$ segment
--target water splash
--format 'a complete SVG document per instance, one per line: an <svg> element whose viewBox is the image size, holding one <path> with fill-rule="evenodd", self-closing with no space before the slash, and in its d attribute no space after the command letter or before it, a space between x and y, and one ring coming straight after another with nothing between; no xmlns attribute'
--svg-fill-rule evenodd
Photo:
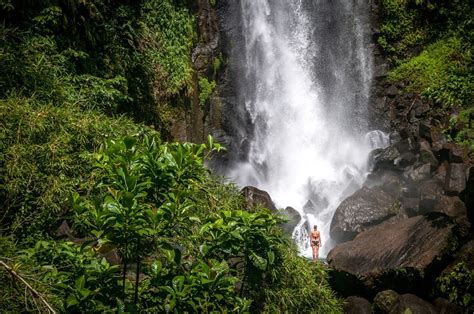
<svg viewBox="0 0 474 314"><path fill-rule="evenodd" d="M268 191L279 207L292 206L300 212L303 218L295 229L293 236L303 255L309 255L308 227L317 224L322 233L322 257L334 246L329 239L329 226L335 210L340 203L363 184L368 170L368 157L371 150L386 145L387 138L379 131L368 132L366 117L372 78L372 55L369 48L368 19L368 5L366 1L302 0L240 0L239 22L230 32L240 32L242 45L233 49L230 60L242 70L243 75L238 78L238 98L249 118L251 127L245 130L250 144L247 161L234 164L227 174L240 185L253 185Z"/></svg>

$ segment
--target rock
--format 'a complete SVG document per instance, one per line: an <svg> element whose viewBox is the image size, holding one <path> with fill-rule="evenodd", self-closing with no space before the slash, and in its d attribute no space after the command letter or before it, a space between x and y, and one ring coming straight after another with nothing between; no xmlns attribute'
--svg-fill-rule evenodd
<svg viewBox="0 0 474 314"><path fill-rule="evenodd" d="M434 177L443 182L445 182L449 167L449 163L446 161L442 163L441 163L434 174Z"/></svg>
<svg viewBox="0 0 474 314"><path fill-rule="evenodd" d="M431 145L427 140L421 139L419 141L420 149L431 150Z"/></svg>
<svg viewBox="0 0 474 314"><path fill-rule="evenodd" d="M412 294L406 294L400 295L396 292L392 290L386 290L377 294L374 300L374 309L376 313L391 314L436 314L438 313L436 309L433 305L426 301Z"/></svg>
<svg viewBox="0 0 474 314"><path fill-rule="evenodd" d="M282 229L288 234L291 235L294 229L297 225L301 219L301 216L297 210L291 207L286 207L283 211L279 211L289 219L286 223L281 224Z"/></svg>
<svg viewBox="0 0 474 314"><path fill-rule="evenodd" d="M425 123L421 123L419 126L419 137L425 139L431 143L433 142L433 138L432 133L431 126Z"/></svg>
<svg viewBox="0 0 474 314"><path fill-rule="evenodd" d="M452 303L448 300L443 298L436 298L434 302L434 305L439 314L448 314L459 313L463 313L463 311L461 307L457 305Z"/></svg>
<svg viewBox="0 0 474 314"><path fill-rule="evenodd" d="M421 148L420 151L420 161L425 164L429 164L431 165L431 169L434 170L436 169L439 163L433 152L430 150L425 148Z"/></svg>
<svg viewBox="0 0 474 314"><path fill-rule="evenodd" d="M451 196L439 195L438 198L437 203L433 210L437 212L441 212L454 219L454 221L459 225L460 231L461 236L466 236L469 232L471 225L467 216L467 212L466 207L463 201L459 197L455 196L449 197Z"/></svg>
<svg viewBox="0 0 474 314"><path fill-rule="evenodd" d="M110 244L107 244L97 247L97 252L103 257L112 265L120 265L122 261L119 252L117 248Z"/></svg>
<svg viewBox="0 0 474 314"><path fill-rule="evenodd" d="M446 180L444 188L448 194L459 195L466 187L466 180L467 182L466 173L466 165L461 163L451 163L449 166L447 175L446 176Z"/></svg>
<svg viewBox="0 0 474 314"><path fill-rule="evenodd" d="M381 292L380 292L375 296L373 306L376 313L391 313L393 309L395 309L399 307L400 301L400 295L396 292L392 290L386 290Z"/></svg>
<svg viewBox="0 0 474 314"><path fill-rule="evenodd" d="M419 185L420 203L420 209L418 214L422 214L433 211L433 210L438 202L439 197L444 194L443 185L439 180L438 181L436 178L423 182Z"/></svg>
<svg viewBox="0 0 474 314"><path fill-rule="evenodd" d="M474 166L471 166L468 172L468 179L466 183L466 189L462 192L461 197L463 200L466 206L469 210L467 214L470 219L471 222L474 222Z"/></svg>
<svg viewBox="0 0 474 314"><path fill-rule="evenodd" d="M431 173L431 165L429 164L424 164L416 168L411 167L405 171L403 175L405 178L409 179L414 182L419 182L425 180L429 178Z"/></svg>
<svg viewBox="0 0 474 314"><path fill-rule="evenodd" d="M399 175L393 171L387 170L378 170L380 171L370 173L368 176L366 182L363 184L368 187L378 186L385 192L391 195L395 198L399 197L401 193L402 181Z"/></svg>
<svg viewBox="0 0 474 314"><path fill-rule="evenodd" d="M419 206L420 202L419 198L415 198L411 197L412 198L401 198L401 203L402 207L408 215L410 217L418 215L420 211Z"/></svg>
<svg viewBox="0 0 474 314"><path fill-rule="evenodd" d="M386 89L386 95L391 98L393 98L399 94L399 90L395 85L391 85L390 87Z"/></svg>
<svg viewBox="0 0 474 314"><path fill-rule="evenodd" d="M416 161L416 157L413 153L409 152L406 152L400 155L401 156L394 160L394 164L400 167L400 168L404 168L412 164Z"/></svg>
<svg viewBox="0 0 474 314"><path fill-rule="evenodd" d="M74 236L72 228L70 227L68 223L64 220L61 224L56 233L58 237L68 239L66 240L77 244L82 244L86 242L86 238L79 238Z"/></svg>
<svg viewBox="0 0 474 314"><path fill-rule="evenodd" d="M402 153L411 152L417 149L418 147L418 145L413 138L409 137L407 137L396 143L395 145L398 151L398 152Z"/></svg>
<svg viewBox="0 0 474 314"><path fill-rule="evenodd" d="M61 224L59 228L57 230L56 234L60 237L64 237L68 238L72 237L72 230L67 222L64 219Z"/></svg>
<svg viewBox="0 0 474 314"><path fill-rule="evenodd" d="M412 294L405 294L400 296L400 301L399 306L395 313L406 314L404 313L421 314L436 314L438 313L436 309L433 305L426 301Z"/></svg>
<svg viewBox="0 0 474 314"><path fill-rule="evenodd" d="M379 187L367 188L369 187L363 187L343 201L336 210L331 223L330 230L331 238L339 242L351 240L360 232L389 218L398 214L399 208L394 198Z"/></svg>
<svg viewBox="0 0 474 314"><path fill-rule="evenodd" d="M418 98L415 102L414 107L415 114L418 118L419 117L426 113L430 110L430 105L426 102L419 99Z"/></svg>
<svg viewBox="0 0 474 314"><path fill-rule="evenodd" d="M274 212L278 211L272 200L270 196L267 192L251 186L246 186L241 190L241 194L245 197L246 201L247 208L251 208L256 206L259 205L263 206L269 209Z"/></svg>
<svg viewBox="0 0 474 314"><path fill-rule="evenodd" d="M346 298L343 306L343 310L345 314L371 314L372 312L371 304L370 303L367 299L355 296L351 296L347 298Z"/></svg>
<svg viewBox="0 0 474 314"><path fill-rule="evenodd" d="M451 163L464 163L468 159L466 151L461 147L455 144L447 142L442 142L441 144L437 146L437 152L436 150L437 156L438 158L443 161L448 161Z"/></svg>
<svg viewBox="0 0 474 314"><path fill-rule="evenodd" d="M406 288L412 286L420 287L421 273L429 277L428 271L451 250L451 240L455 233L454 225L449 217L440 213L431 213L397 221L382 223L361 233L353 240L338 245L329 252L327 259L329 264L333 269L342 273L347 273L358 278L369 290L392 286L399 284Z"/></svg>
<svg viewBox="0 0 474 314"><path fill-rule="evenodd" d="M374 171L378 169L391 169L395 168L396 169L394 161L398 158L400 157L400 153L394 145L391 145L384 149L379 152L378 154L374 155Z"/></svg>

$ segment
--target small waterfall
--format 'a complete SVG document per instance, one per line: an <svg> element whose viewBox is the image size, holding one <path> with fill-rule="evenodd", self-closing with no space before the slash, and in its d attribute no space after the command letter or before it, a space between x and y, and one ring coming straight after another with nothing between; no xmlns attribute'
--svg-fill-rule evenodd
<svg viewBox="0 0 474 314"><path fill-rule="evenodd" d="M372 78L372 58L368 28L368 2L361 0L240 0L233 4L237 18L229 18L228 34L236 38L230 57L231 66L235 67L238 104L249 125L242 132L249 147L246 160L233 164L226 174L240 185L253 185L268 191L279 207L292 206L300 212L303 218L295 229L293 235L303 255L310 255L308 229L317 223L322 233L322 257L334 246L329 239L329 226L335 210L342 200L359 188L364 182L368 170L368 156L372 149L385 146L388 140L383 133L378 131L369 132L366 118Z"/></svg>

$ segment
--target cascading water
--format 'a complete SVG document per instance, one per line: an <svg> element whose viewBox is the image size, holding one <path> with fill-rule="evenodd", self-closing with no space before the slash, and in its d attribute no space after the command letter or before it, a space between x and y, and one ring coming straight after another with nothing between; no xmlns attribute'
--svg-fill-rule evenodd
<svg viewBox="0 0 474 314"><path fill-rule="evenodd" d="M324 257L333 245L329 240L329 226L335 210L342 200L362 185L368 170L368 157L371 150L386 145L387 140L381 131L368 132L366 117L372 78L370 40L367 30L369 9L366 0L240 0L235 6L239 11L236 25L229 32L240 32L241 44L232 48L230 62L242 73L237 79L238 103L246 108L243 112L249 120L250 127L243 131L249 142L248 152L246 161L234 164L227 174L240 185L252 185L268 191L278 207L291 206L300 212L302 219L295 229L293 236L303 255L310 255L308 232L310 226L317 224L322 234L323 247L320 254Z"/></svg>

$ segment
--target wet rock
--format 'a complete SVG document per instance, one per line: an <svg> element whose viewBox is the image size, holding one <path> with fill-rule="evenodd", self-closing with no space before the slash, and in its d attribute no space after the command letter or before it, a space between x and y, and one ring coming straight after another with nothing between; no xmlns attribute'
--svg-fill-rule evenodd
<svg viewBox="0 0 474 314"><path fill-rule="evenodd" d="M466 180L467 182L466 173L466 165L459 163L451 163L449 166L445 184L445 189L448 194L459 195L466 187Z"/></svg>
<svg viewBox="0 0 474 314"><path fill-rule="evenodd" d="M419 185L420 203L420 209L419 214L427 213L428 212L433 211L438 202L439 197L443 195L444 191L443 189L443 185L438 179L432 179L427 181L423 182Z"/></svg>
<svg viewBox="0 0 474 314"><path fill-rule="evenodd" d="M364 185L370 188L371 187L378 186L385 192L396 198L400 197L401 193L401 189L403 182L399 175L393 171L387 170L378 170L380 171L370 173L368 176L366 181Z"/></svg>
<svg viewBox="0 0 474 314"><path fill-rule="evenodd" d="M433 152L430 150L425 148L421 148L420 151L420 161L425 164L429 164L431 165L431 169L434 170L437 168L439 163Z"/></svg>
<svg viewBox="0 0 474 314"><path fill-rule="evenodd" d="M416 167L411 167L404 172L404 177L414 182L419 182L425 180L429 178L431 173L431 165L429 164L424 164L420 166L415 168Z"/></svg>
<svg viewBox="0 0 474 314"><path fill-rule="evenodd" d="M359 234L354 240L340 244L330 251L327 258L329 264L334 270L354 276L369 289L393 287L399 285L405 287L420 287L421 274L429 276L429 270L450 251L452 245L451 240L455 233L454 225L449 217L440 213L430 213L428 214L391 222L382 223Z"/></svg>
<svg viewBox="0 0 474 314"><path fill-rule="evenodd" d="M413 153L409 152L406 152L402 154L397 158L393 161L395 165L401 167L399 168L404 168L410 165L416 161L416 157Z"/></svg>
<svg viewBox="0 0 474 314"><path fill-rule="evenodd" d="M267 192L252 186L246 186L241 190L241 194L245 197L247 208L251 208L260 205L265 207L276 213L277 209L270 196Z"/></svg>
<svg viewBox="0 0 474 314"><path fill-rule="evenodd" d="M399 207L396 201L392 196L385 192L379 187L368 188L364 186L342 202L336 210L331 223L330 230L331 238L339 242L353 239L357 234L371 226L375 225L390 218L391 217L397 215L399 211Z"/></svg>
<svg viewBox="0 0 474 314"><path fill-rule="evenodd" d="M285 209L280 211L280 213L288 218L288 222L281 224L281 228L288 234L291 235L294 229L300 221L301 220L301 216L297 210L291 207L286 207Z"/></svg>
<svg viewBox="0 0 474 314"><path fill-rule="evenodd" d="M380 151L375 155L374 156L374 171L378 169L391 169L393 168L398 169L395 165L395 160L400 157L400 153L397 148L393 145L392 145Z"/></svg>
<svg viewBox="0 0 474 314"><path fill-rule="evenodd" d="M402 208L405 210L409 217L415 216L419 214L420 210L420 202L419 198L416 198L413 197L409 198L401 198L401 200Z"/></svg>
<svg viewBox="0 0 474 314"><path fill-rule="evenodd" d="M409 137L405 138L395 144L394 144L398 151L398 152L402 153L411 152L417 149L418 148L418 144L417 143L413 138Z"/></svg>
<svg viewBox="0 0 474 314"><path fill-rule="evenodd" d="M467 216L467 212L466 207L463 201L459 197L455 196L450 196L440 195L438 198L438 202L434 208L434 212L435 211L441 212L453 218L464 217L462 216Z"/></svg>
<svg viewBox="0 0 474 314"><path fill-rule="evenodd" d="M344 303L343 310L345 314L371 314L372 312L372 308L370 303L367 299L355 296L351 296L347 298L346 298Z"/></svg>

